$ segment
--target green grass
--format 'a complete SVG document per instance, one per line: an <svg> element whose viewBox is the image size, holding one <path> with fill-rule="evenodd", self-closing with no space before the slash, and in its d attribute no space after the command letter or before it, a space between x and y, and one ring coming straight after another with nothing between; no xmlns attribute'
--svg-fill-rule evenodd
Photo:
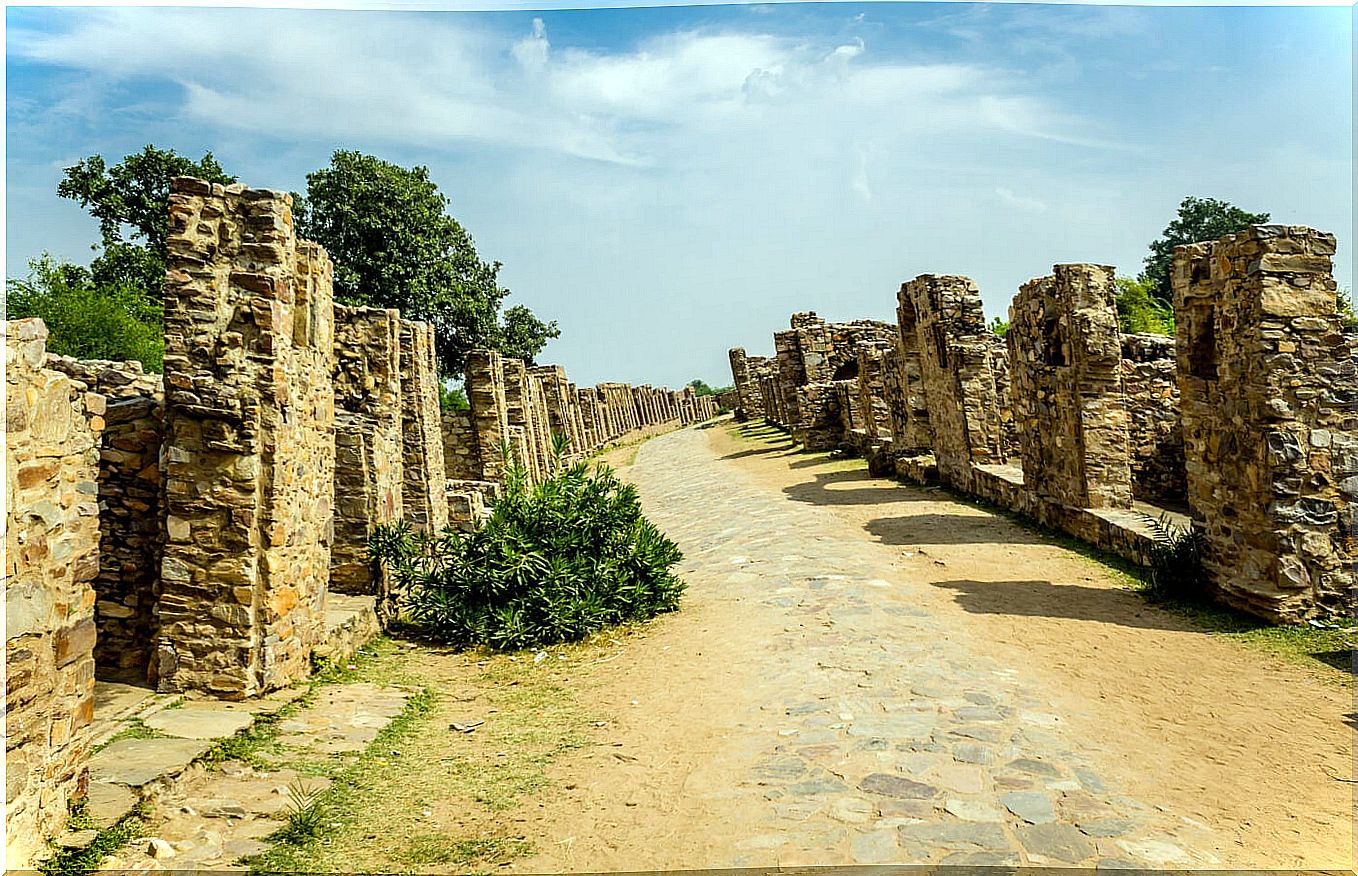
<svg viewBox="0 0 1358 876"><path fill-rule="evenodd" d="M162 737L166 735L149 727L140 718L131 718L124 722L124 727L108 739L92 749L92 754L103 750L113 743L125 739L148 739ZM178 703L170 707L170 709L183 704Z"/></svg>
<svg viewBox="0 0 1358 876"><path fill-rule="evenodd" d="M253 872L393 869L448 866L496 865L534 850L524 839L502 835L503 814L550 785L546 770L563 754L589 743L584 729L590 718L580 712L568 687L553 681L553 666L538 666L528 653L501 656L475 650L457 655L457 665L470 658L477 666L475 677L449 693L449 680L431 668L430 649L381 638L352 664L327 668L327 684L360 681L417 688L404 709L361 754L347 756L304 754L275 760L275 766L330 778L333 784L313 802L323 816L318 830L282 829L269 850L247 862ZM449 722L464 720L472 714L487 721L472 734L451 732ZM423 811L440 811L445 822L433 833ZM568 654L590 645L551 649Z"/></svg>
<svg viewBox="0 0 1358 876"><path fill-rule="evenodd" d="M130 812L116 823L100 831L92 843L83 849L69 849L52 846L55 851L53 855L39 865L38 871L46 876L82 876L96 871L105 858L123 848L143 833L147 813L146 804L140 801ZM67 828L70 832L97 828L87 811L82 800L71 805Z"/></svg>

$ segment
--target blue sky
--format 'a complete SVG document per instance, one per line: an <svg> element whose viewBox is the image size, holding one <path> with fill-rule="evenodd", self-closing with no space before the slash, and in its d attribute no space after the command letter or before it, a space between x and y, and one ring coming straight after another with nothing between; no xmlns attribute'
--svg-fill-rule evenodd
<svg viewBox="0 0 1358 876"><path fill-rule="evenodd" d="M831 319L892 318L898 284L920 273L962 273L977 279L989 314L1003 315L1019 284L1070 260L1112 264L1131 275L1185 194L1214 197L1339 234L1338 281L1352 283L1352 11L1348 8L1197 8L944 3L820 3L472 13L185 8L7 8L7 276L43 250L85 262L98 229L77 205L54 195L63 167L96 152L113 162L149 142L197 157L207 148L248 185L299 190L336 147L367 151L401 164L426 164L486 258L502 261L511 298L560 323L564 335L543 354L582 384L611 379L680 385L693 377L729 383L726 349L737 344L764 355L792 311L812 309Z"/></svg>

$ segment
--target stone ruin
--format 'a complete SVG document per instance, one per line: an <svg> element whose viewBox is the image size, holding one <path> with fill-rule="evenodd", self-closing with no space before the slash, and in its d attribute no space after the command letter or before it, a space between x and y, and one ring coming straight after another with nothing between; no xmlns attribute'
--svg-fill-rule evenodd
<svg viewBox="0 0 1358 876"><path fill-rule="evenodd" d="M585 389L569 382L562 366L532 366L494 351L480 350L468 354L466 369L468 409L443 414L443 452L449 464L450 501L462 508L484 508L484 497L495 495L511 461L506 452L524 468L530 483L538 482L552 475L555 435L565 442L562 463L569 464L640 431L663 425L686 425L711 418L718 409L713 396L697 396L690 386L681 391L611 383ZM454 522L465 526L472 521L464 513L452 515Z"/></svg>
<svg viewBox="0 0 1358 876"><path fill-rule="evenodd" d="M1113 267L1067 263L1021 287L1010 309L1010 326L1004 339L989 331L976 284L962 276L922 275L900 286L896 325L885 338L874 322L827 324L811 313L793 314L791 329L773 333L775 356L767 359L729 351L740 417L762 419L786 430L808 449L846 448L867 455L871 472L950 485L1138 562L1148 562L1158 518L1196 529L1205 541L1204 571L1221 601L1278 623L1352 614L1358 531L1358 336L1342 326L1331 272L1335 237L1303 227L1264 225L1214 241L1177 249L1174 264L1176 338L1119 333Z"/></svg>
<svg viewBox="0 0 1358 876"><path fill-rule="evenodd" d="M6 322L6 581L7 645L6 857L10 867L24 867L65 824L69 803L86 792L95 677L236 701L292 684L310 673L313 656L342 657L391 616L397 594L366 549L376 526L400 520L434 531L481 518L504 473L503 441L538 479L548 474L552 434L566 435L574 459L652 427L693 423L716 414L716 399L692 393L614 383L576 388L559 366L532 367L487 351L471 351L467 373L472 410L441 415L432 328L389 310L335 305L332 264L322 248L295 236L290 194L176 178L172 184L166 258L164 375L145 374L138 363L81 361L45 353L46 329L38 319Z"/></svg>

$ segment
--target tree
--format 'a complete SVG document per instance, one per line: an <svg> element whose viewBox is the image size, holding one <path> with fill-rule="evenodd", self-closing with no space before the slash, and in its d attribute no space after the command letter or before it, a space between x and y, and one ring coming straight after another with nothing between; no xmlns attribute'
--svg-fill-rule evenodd
<svg viewBox="0 0 1358 876"><path fill-rule="evenodd" d="M536 364L535 357L543 348L548 340L559 337L561 333L555 322L543 323L524 305L516 305L505 310L496 346L505 355L522 360L529 365Z"/></svg>
<svg viewBox="0 0 1358 876"><path fill-rule="evenodd" d="M158 372L162 369L163 343L160 302L146 299L144 290L125 285L102 286L95 281L89 269L73 264L56 262L49 254L29 262L30 273L27 278L11 279L6 282L7 319L37 317L43 320L49 331L47 349L52 353L84 359L139 360L146 371Z"/></svg>
<svg viewBox="0 0 1358 876"><path fill-rule="evenodd" d="M329 166L308 174L306 198L298 200L295 212L299 234L324 246L335 263L335 297L346 304L399 308L404 316L432 323L440 369L445 376L461 376L466 351L481 346L532 359L558 331L554 322L542 323L525 307L512 308L501 324L500 304L509 293L498 281L499 262L489 263L481 259L468 232L447 211L449 202L430 179L427 167L405 168L356 151L334 151Z"/></svg>
<svg viewBox="0 0 1358 876"><path fill-rule="evenodd" d="M209 151L198 161L147 144L141 152L129 155L110 168L100 155L91 156L66 169L57 194L75 200L100 222L102 253L91 262L90 275L96 288L121 287L138 290L149 301L160 302L163 295L165 242L168 231L168 206L170 179L176 176L191 176L218 183L235 183L235 177L227 174Z"/></svg>
<svg viewBox="0 0 1358 876"><path fill-rule="evenodd" d="M1117 288L1116 304L1120 331L1128 333L1149 333L1167 335L1174 333L1174 317L1172 308L1161 303L1153 295L1153 285L1148 278L1135 279L1118 276L1115 281Z"/></svg>
<svg viewBox="0 0 1358 876"><path fill-rule="evenodd" d="M1010 325L1008 321L1004 320L998 316L992 318L987 327L990 332L996 336L1002 338L1006 335Z"/></svg>
<svg viewBox="0 0 1358 876"><path fill-rule="evenodd" d="M1188 196L1180 204L1176 218L1164 229L1161 237L1151 243L1140 279L1150 283L1153 295L1164 306L1169 306L1172 301L1172 292L1170 279L1173 250L1177 246L1218 239L1224 235L1240 231L1251 225L1269 222L1269 213L1250 213L1221 200Z"/></svg>

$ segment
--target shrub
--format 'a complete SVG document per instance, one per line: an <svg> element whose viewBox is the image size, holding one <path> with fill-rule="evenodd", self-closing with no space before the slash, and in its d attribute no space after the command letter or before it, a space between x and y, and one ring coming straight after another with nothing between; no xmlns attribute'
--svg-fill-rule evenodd
<svg viewBox="0 0 1358 876"><path fill-rule="evenodd" d="M40 317L49 330L47 348L51 353L83 359L139 360L146 371L161 372L164 347L161 309L146 300L139 290L126 286L98 286L86 268L56 261L46 255L30 262L30 277L9 280L6 285L6 314L8 319Z"/></svg>
<svg viewBox="0 0 1358 876"><path fill-rule="evenodd" d="M1153 296L1154 285L1147 280L1136 280L1125 277L1117 277L1116 282L1118 291L1116 301L1120 330L1129 333L1146 333L1169 335L1174 333L1174 319L1172 309Z"/></svg>
<svg viewBox="0 0 1358 876"><path fill-rule="evenodd" d="M410 621L432 638L459 647L481 644L503 651L578 640L610 624L646 619L676 608L684 585L670 570L681 558L679 548L642 515L635 487L621 482L609 467L601 465L591 471L586 462L563 466L564 441L556 441L554 475L539 484L529 484L525 467L511 456L501 495L493 504L489 519L465 535L451 529L434 538L417 535L403 525L381 528L372 539L371 551L393 573L398 587L406 593L404 607Z"/></svg>
<svg viewBox="0 0 1358 876"><path fill-rule="evenodd" d="M1173 523L1163 514L1158 518L1141 514L1154 535L1148 558L1150 562L1147 574L1145 589L1152 598L1163 600L1198 601L1207 597L1202 560L1202 533L1191 526L1184 528Z"/></svg>

